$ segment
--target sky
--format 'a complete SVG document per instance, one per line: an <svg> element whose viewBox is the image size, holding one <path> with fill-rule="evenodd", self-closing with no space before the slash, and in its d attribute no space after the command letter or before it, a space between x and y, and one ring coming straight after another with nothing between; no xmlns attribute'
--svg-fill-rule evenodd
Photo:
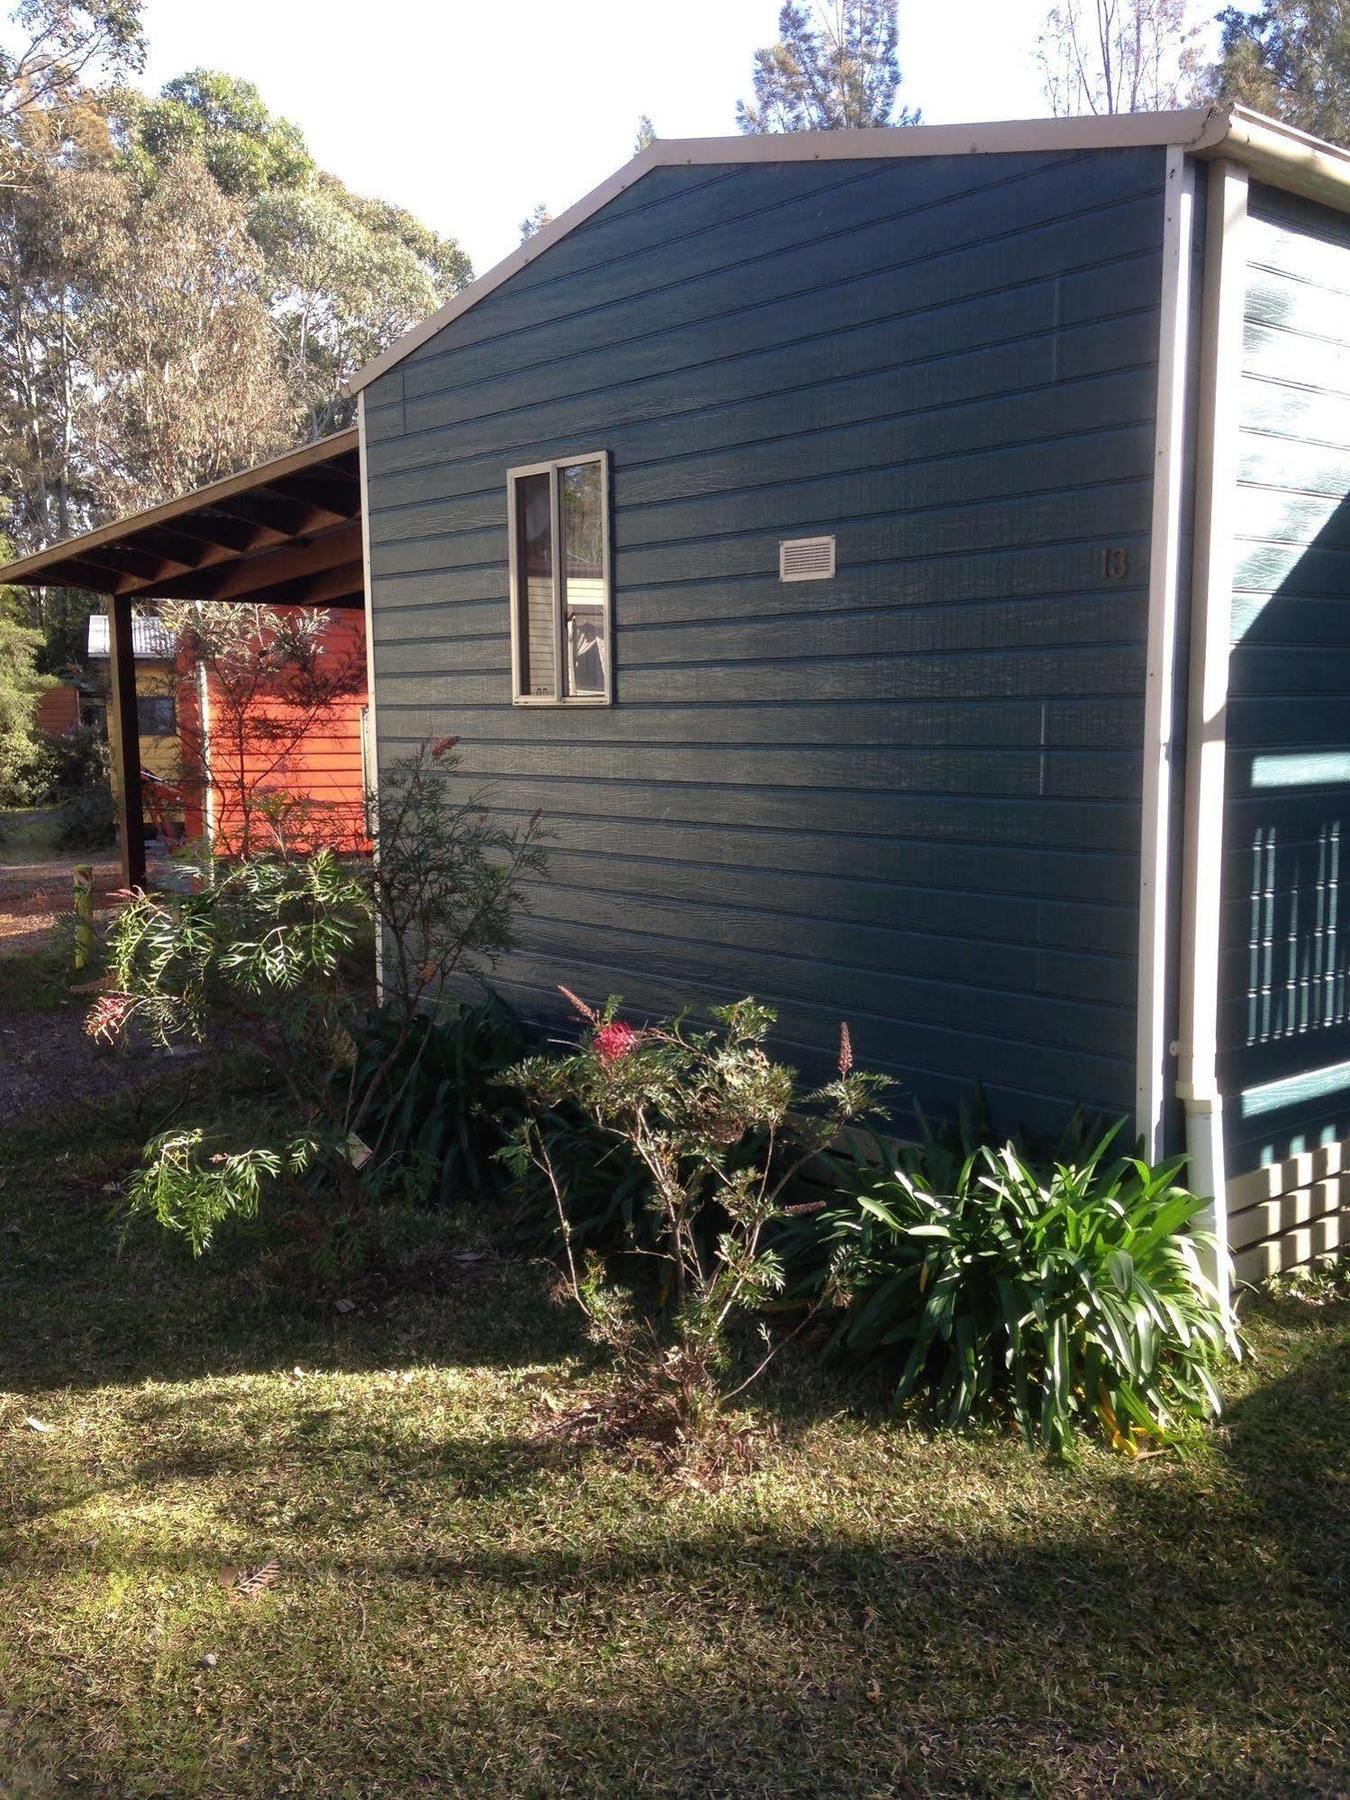
<svg viewBox="0 0 1350 1800"><path fill-rule="evenodd" d="M749 95L753 52L776 38L776 0L420 0L146 0L150 56L143 83L149 92L193 66L215 67L255 81L269 107L299 123L319 161L355 190L402 204L440 232L458 238L480 274L517 246L520 221L541 201L557 215L628 159L643 112L663 137L731 135L737 98ZM934 123L1043 115L1045 109L1032 52L1050 0L901 0L902 98Z"/></svg>

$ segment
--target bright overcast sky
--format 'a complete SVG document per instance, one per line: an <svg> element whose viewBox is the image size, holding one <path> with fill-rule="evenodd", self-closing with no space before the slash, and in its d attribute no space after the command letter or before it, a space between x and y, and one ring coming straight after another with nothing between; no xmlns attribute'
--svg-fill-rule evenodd
<svg viewBox="0 0 1350 1800"><path fill-rule="evenodd" d="M649 114L660 137L732 134L736 99L749 92L752 51L775 38L778 0L460 0L232 0L210 7L199 0L146 0L150 58L144 80L149 91L195 65L219 68L255 81L269 107L298 121L318 159L354 189L403 204L438 230L458 237L481 274L519 242L518 223L539 201L558 214L630 156L640 113ZM1041 115L1045 110L1031 53L1049 0L901 0L902 96L932 123Z"/></svg>

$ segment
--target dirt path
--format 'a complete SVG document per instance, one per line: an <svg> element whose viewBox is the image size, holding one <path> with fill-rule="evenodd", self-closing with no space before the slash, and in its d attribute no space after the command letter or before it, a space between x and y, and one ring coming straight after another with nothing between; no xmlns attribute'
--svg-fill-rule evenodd
<svg viewBox="0 0 1350 1800"><path fill-rule="evenodd" d="M24 959L21 968L13 963L0 1000L0 1128L39 1107L96 1106L102 1101L160 1073L172 1062L169 1053L146 1046L112 1048L91 1038L84 1027L94 996L65 992L63 979L39 953L51 946L55 920L72 910L74 868L92 860L96 912L107 913L115 904L111 897L121 885L120 864L105 855L96 859L76 855L0 864L0 959Z"/></svg>

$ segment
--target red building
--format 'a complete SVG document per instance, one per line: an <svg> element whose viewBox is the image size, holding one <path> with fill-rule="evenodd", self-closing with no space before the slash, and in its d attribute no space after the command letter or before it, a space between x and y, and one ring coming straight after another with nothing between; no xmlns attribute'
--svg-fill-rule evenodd
<svg viewBox="0 0 1350 1800"><path fill-rule="evenodd" d="M183 777L180 786L187 837L208 836L222 854L283 843L292 849L332 848L356 851L367 847L366 683L364 617L359 611L338 610L327 613L320 628L317 685L298 685L285 674L245 692L195 662L189 650L180 651L178 673L178 721ZM284 618L298 609L278 609Z"/></svg>

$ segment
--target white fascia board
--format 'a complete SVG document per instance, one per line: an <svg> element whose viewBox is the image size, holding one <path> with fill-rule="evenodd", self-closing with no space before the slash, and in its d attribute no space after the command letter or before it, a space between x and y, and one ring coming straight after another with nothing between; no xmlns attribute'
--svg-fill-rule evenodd
<svg viewBox="0 0 1350 1800"><path fill-rule="evenodd" d="M412 328L352 377L346 391L357 394L650 172L661 167L883 159L960 155L1073 152L1150 147L1175 147L1200 156L1222 155L1249 167L1261 180L1350 211L1350 152L1239 106L1225 105L1163 112L690 139L658 140L421 323Z"/></svg>
<svg viewBox="0 0 1350 1800"><path fill-rule="evenodd" d="M912 158L960 155L1073 152L1101 149L1180 145L1198 153L1222 141L1228 129L1227 109L1204 108L1165 112L944 125L658 140L431 315L404 334L351 378L347 391L355 394L392 368L654 169L671 167Z"/></svg>

